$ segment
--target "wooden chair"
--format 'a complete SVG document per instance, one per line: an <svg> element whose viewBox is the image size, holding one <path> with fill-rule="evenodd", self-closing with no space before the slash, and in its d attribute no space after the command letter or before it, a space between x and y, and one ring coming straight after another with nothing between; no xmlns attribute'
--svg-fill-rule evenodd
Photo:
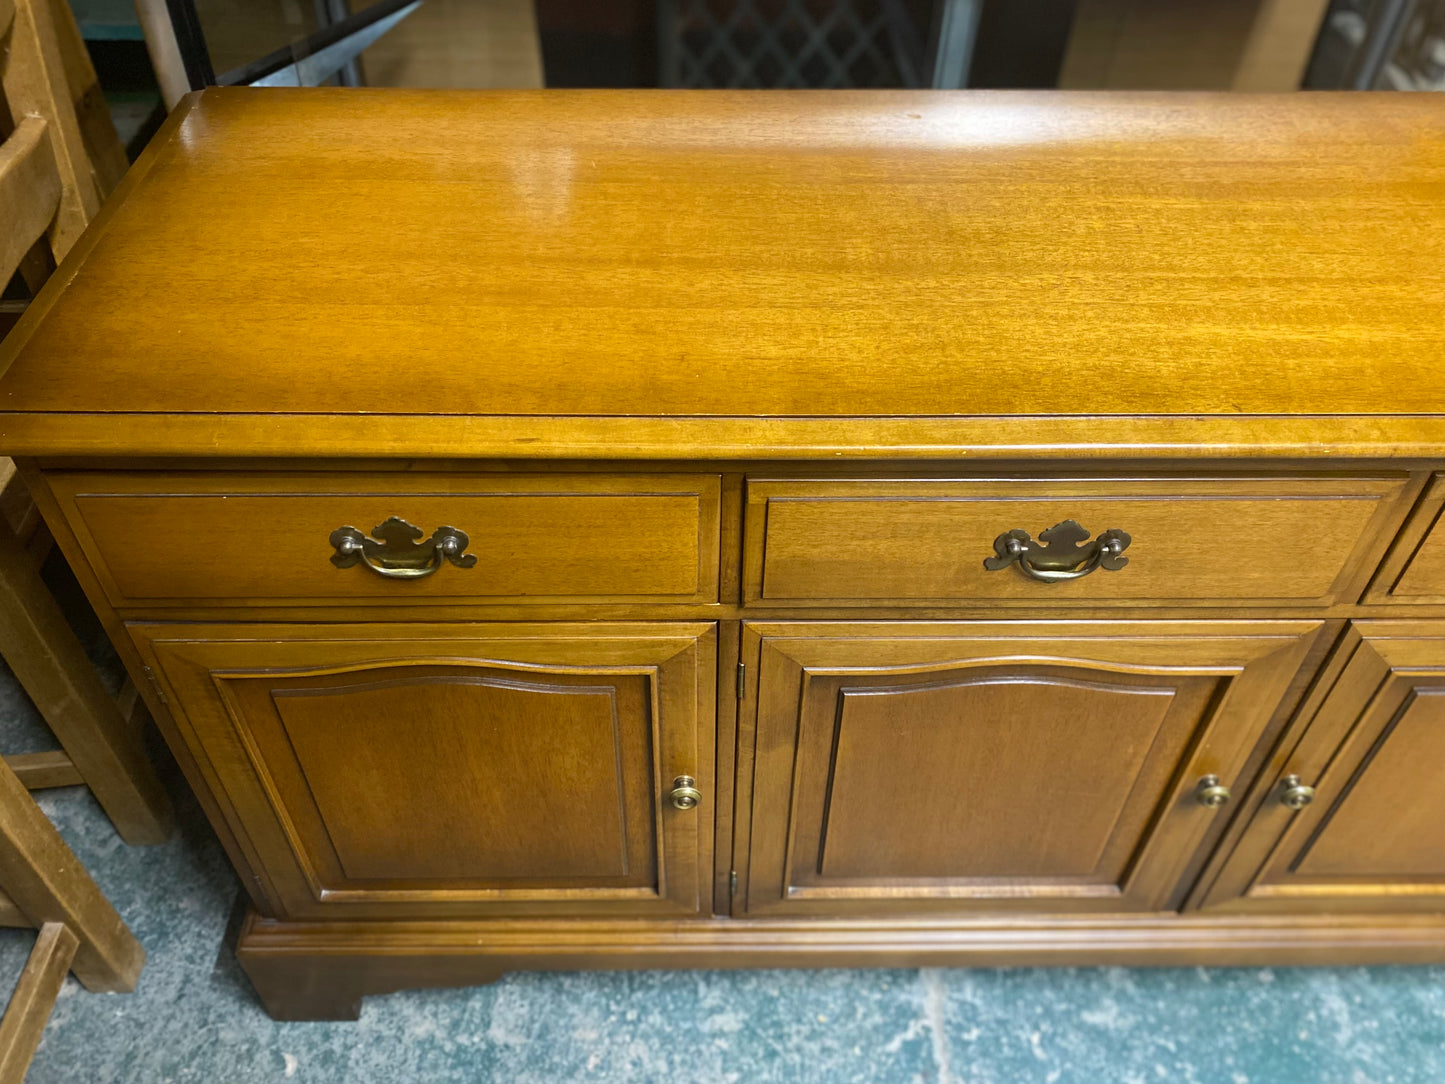
<svg viewBox="0 0 1445 1084"><path fill-rule="evenodd" d="M145 952L28 793L27 788L87 782L121 833L129 842L159 842L170 833L170 808L127 715L109 696L37 572L47 537L8 460L0 460L0 652L59 738L66 752L7 757L0 761L0 926L35 926L40 933L0 1024L0 1084L18 1084L25 1075L67 971L93 991L133 990ZM91 154L85 141L103 145L105 117L91 66L64 0L0 0L0 73L11 126L0 152L0 283L20 270L33 292L69 250L98 209L102 195L124 170L124 152Z"/></svg>
<svg viewBox="0 0 1445 1084"><path fill-rule="evenodd" d="M89 990L127 993L134 990L147 954L71 851L10 768L0 762L0 926L35 926L41 931L0 1024L0 1084L16 1084L23 1080L68 970Z"/></svg>
<svg viewBox="0 0 1445 1084"><path fill-rule="evenodd" d="M65 0L0 0L0 64L0 78L11 128L0 149L0 283L8 282L18 269L33 293L77 240L99 208L102 196L124 171L124 154L100 102L94 73ZM127 843L156 843L168 837L171 826L170 804L143 750L139 731L146 715L133 688L124 689L119 703L109 695L37 572L48 541L9 460L0 460L0 614L0 652L62 745L64 751L7 758L10 769L29 787L87 783Z"/></svg>
<svg viewBox="0 0 1445 1084"><path fill-rule="evenodd" d="M130 992L134 988L146 957L143 949L10 768L0 762L0 926L36 926L40 933L0 1024L0 1084L19 1084L25 1075L67 971L72 971L87 989L98 992Z"/></svg>

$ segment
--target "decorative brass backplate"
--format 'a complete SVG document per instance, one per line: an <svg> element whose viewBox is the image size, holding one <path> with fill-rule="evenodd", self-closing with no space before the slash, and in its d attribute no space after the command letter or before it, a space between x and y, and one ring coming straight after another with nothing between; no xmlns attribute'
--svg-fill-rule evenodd
<svg viewBox="0 0 1445 1084"><path fill-rule="evenodd" d="M1075 521L1066 520L1040 533L1040 540L1035 542L1025 530L1014 529L1000 535L993 541L996 555L984 560L984 567L989 571L1001 570L1015 564L1030 578L1048 583L1080 578L1099 568L1118 571L1130 560L1121 553L1131 544L1131 537L1120 529L1108 529L1089 542L1090 532Z"/></svg>
<svg viewBox="0 0 1445 1084"><path fill-rule="evenodd" d="M329 541L336 551L330 560L337 568L348 568L360 562L379 574L390 578L409 579L431 575L439 569L444 559L461 568L472 568L477 562L476 556L464 553L470 541L465 533L449 526L438 527L429 538L422 542L424 531L393 515L371 531L373 537L367 537L354 527L344 525L331 533Z"/></svg>

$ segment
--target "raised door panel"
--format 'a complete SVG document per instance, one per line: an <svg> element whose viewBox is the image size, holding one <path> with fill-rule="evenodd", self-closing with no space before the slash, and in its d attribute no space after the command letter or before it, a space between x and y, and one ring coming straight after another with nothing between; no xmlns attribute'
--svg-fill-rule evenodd
<svg viewBox="0 0 1445 1084"><path fill-rule="evenodd" d="M1445 912L1445 622L1366 621L1353 626L1340 648L1326 682L1302 713L1299 739L1280 754L1256 790L1252 820L1201 901L1214 910Z"/></svg>
<svg viewBox="0 0 1445 1084"><path fill-rule="evenodd" d="M252 855L258 883L284 916L419 917L423 915L697 913L703 904L711 821L712 626L686 625L348 627L334 630L286 626L208 628L138 625L131 629L167 694L197 759L213 778L221 804ZM701 780L702 805L680 811L665 800L674 778L685 775Z"/></svg>
<svg viewBox="0 0 1445 1084"><path fill-rule="evenodd" d="M1197 800L1200 780L1211 774L1234 786L1298 673L1319 626L1313 623L911 624L848 630L847 626L749 625L745 651L757 661L756 714L743 723L743 765L751 765L750 816L741 842L742 908L749 914L824 914L948 910L1145 911L1172 908L1183 892L1182 877L1220 817Z"/></svg>

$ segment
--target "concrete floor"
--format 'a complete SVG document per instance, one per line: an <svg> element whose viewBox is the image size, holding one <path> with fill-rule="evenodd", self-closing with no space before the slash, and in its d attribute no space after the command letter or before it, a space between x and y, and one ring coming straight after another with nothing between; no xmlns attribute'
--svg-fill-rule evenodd
<svg viewBox="0 0 1445 1084"><path fill-rule="evenodd" d="M160 848L130 848L121 843L86 790L75 788L44 793L39 800L149 951L148 963L134 995L94 995L68 980L28 1079L33 1084L119 1084L296 1082L609 1082L842 1084L938 1081L953 1084L1144 1084L1158 1081L1218 1084L1421 1084L1445 1080L1445 968L945 970L515 974L490 987L456 991L418 991L367 1000L359 1024L276 1024L259 1008L223 940L239 887L205 821L171 768L182 831ZM0 749L17 752L51 745L22 692L0 671ZM0 976L17 976L34 935L0 930ZM113 675L97 628L82 622L83 635Z"/></svg>

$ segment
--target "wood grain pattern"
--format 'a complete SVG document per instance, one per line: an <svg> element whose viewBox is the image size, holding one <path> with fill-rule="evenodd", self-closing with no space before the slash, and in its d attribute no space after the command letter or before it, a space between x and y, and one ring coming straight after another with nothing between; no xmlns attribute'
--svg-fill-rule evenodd
<svg viewBox="0 0 1445 1084"><path fill-rule="evenodd" d="M5 525L0 528L0 652L123 838L130 843L160 843L169 837L173 819L170 801L143 749L140 733L105 687L26 551Z"/></svg>
<svg viewBox="0 0 1445 1084"><path fill-rule="evenodd" d="M18 465L210 815L256 905L239 952L267 1007L280 1018L353 1017L363 996L401 987L490 980L513 967L1090 962L1263 963L1445 959L1438 791L1445 591L1432 552L1445 454L1438 296L1445 292L1445 116L1420 97L979 94L353 93L222 90L189 97L0 349L0 449L30 454ZM329 532L392 516L467 531L480 564L404 585L330 565ZM981 566L999 532L1039 532L1065 518L1133 534L1127 568L1050 588ZM1320 799L1292 820L1268 800L1286 769L1319 777ZM1223 811L1199 806L1194 788L1212 773L1236 791ZM678 811L665 800L677 775L695 777L702 804Z"/></svg>
<svg viewBox="0 0 1445 1084"><path fill-rule="evenodd" d="M96 992L124 992L133 990L145 959L145 951L13 772L0 763L0 884L7 899L35 926L62 924L78 940L71 969L82 984Z"/></svg>
<svg viewBox="0 0 1445 1084"><path fill-rule="evenodd" d="M64 473L51 476L51 484L115 605L156 607L203 601L240 606L287 602L404 604L408 601L477 598L528 603L580 600L703 602L717 600L719 478L715 475L506 475L479 477L456 473L374 477L279 473L248 475ZM390 580L364 567L334 568L328 538L337 527L353 526L365 533L395 514L429 534L443 524L466 532L478 563L468 570L446 565L430 577L406 581Z"/></svg>
<svg viewBox="0 0 1445 1084"><path fill-rule="evenodd" d="M49 246L57 262L63 260L100 208L100 190L85 144L70 87L58 20L73 19L68 7L57 6L50 0L16 0L8 47L0 61L0 75L5 98L14 120L29 116L44 118L44 135L49 141L60 190L53 217L46 226Z"/></svg>
<svg viewBox="0 0 1445 1084"><path fill-rule="evenodd" d="M1445 475L1436 474L1397 539L1370 592L1370 601L1408 603L1445 603L1445 524L1441 524L1441 514L1445 509Z"/></svg>
<svg viewBox="0 0 1445 1084"><path fill-rule="evenodd" d="M553 624L542 625L206 626L132 625L131 632L165 692L187 743L225 801L227 817L271 887L276 914L310 918L554 914L696 914L710 903L713 788L714 629L706 624ZM675 810L664 797L681 774L697 779L705 801L693 810Z"/></svg>
<svg viewBox="0 0 1445 1084"><path fill-rule="evenodd" d="M14 902L0 890L0 927L15 928L32 928L32 924Z"/></svg>
<svg viewBox="0 0 1445 1084"><path fill-rule="evenodd" d="M32 790L83 784L83 779L68 755L62 751L57 750L33 753L8 755L3 758L5 763L27 789Z"/></svg>
<svg viewBox="0 0 1445 1084"><path fill-rule="evenodd" d="M1088 417L1118 445L1197 444L1213 423L1242 445L1253 431L1314 455L1355 445L1360 415L1402 440L1439 404L1441 256L1445 120L1431 102L1409 95L1262 97L991 94L381 93L228 89L209 90L170 129L147 170L37 315L13 334L0 359L1 450L59 453L105 433L109 451L187 445L192 454L261 454L265 433L290 436L289 451L407 452L407 439L384 420L407 417L411 452L476 452L500 442L539 454L577 445L602 418L666 419L619 442L685 455L708 440L691 420L903 418L893 443L929 443L906 419ZM381 415L380 429L331 435L324 418ZM113 424L136 415L176 416L182 427ZM98 358L80 380L62 362L75 355ZM799 447L801 430L784 423L774 444ZM832 443L852 445L847 424L833 426ZM399 299L394 280L426 285ZM1138 431L1124 415L1153 416Z"/></svg>
<svg viewBox="0 0 1445 1084"><path fill-rule="evenodd" d="M278 1019L357 1019L363 996L419 986L459 986L493 981L508 970L776 967L1105 965L1252 966L1445 962L1445 922L1438 916L1389 917L1343 916L1041 916L1007 919L766 919L675 922L506 921L461 923L328 923L323 926L267 921L252 914L243 928L237 956L269 1011Z"/></svg>
<svg viewBox="0 0 1445 1084"><path fill-rule="evenodd" d="M655 802L650 770L647 681L642 675L610 679L446 666L390 667L330 674L245 681L219 677L237 713L247 719L268 760L292 761L304 789L287 803L298 817L309 804L325 832L313 845L330 846L345 882L436 883L652 883L655 863L652 825ZM262 722L272 714L274 732L263 739ZM369 795L366 804L355 803L357 792Z"/></svg>
<svg viewBox="0 0 1445 1084"><path fill-rule="evenodd" d="M1404 477L1207 477L1113 480L1036 479L906 480L749 479L748 486L744 598L749 603L882 602L1004 600L1048 606L1146 601L1175 604L1221 601L1327 603L1355 599L1406 511L1403 499L1410 491ZM1126 530L1132 538L1126 567L1058 584L1039 584L1015 569L985 571L997 535L1019 527L1034 537L1065 519L1075 519L1094 535L1115 527Z"/></svg>
<svg viewBox="0 0 1445 1084"><path fill-rule="evenodd" d="M44 1029L79 945L76 935L62 923L49 922L40 928L37 939L0 1022L0 1081L4 1084L21 1084L43 1035Z"/></svg>
<svg viewBox="0 0 1445 1084"><path fill-rule="evenodd" d="M746 894L749 915L917 913L936 911L1158 911L1184 889L1176 880L1218 813L1197 804L1192 788L1208 773L1232 784L1319 631L1317 623L1119 623L913 624L857 628L803 623L745 625L746 656L758 665Z"/></svg>
<svg viewBox="0 0 1445 1084"><path fill-rule="evenodd" d="M1445 852L1439 827L1445 812L1438 783L1445 729L1445 627L1438 622L1356 621L1337 653L1342 662L1301 715L1302 738L1256 784L1265 797L1203 903L1222 911L1312 911L1439 912L1445 904ZM1278 803L1281 778L1293 773L1318 790L1314 802L1296 813Z"/></svg>
<svg viewBox="0 0 1445 1084"><path fill-rule="evenodd" d="M46 120L38 116L25 116L0 146L0 219L6 222L6 229L0 241L0 277L8 282L38 238L43 237L54 219L61 198L61 184Z"/></svg>

